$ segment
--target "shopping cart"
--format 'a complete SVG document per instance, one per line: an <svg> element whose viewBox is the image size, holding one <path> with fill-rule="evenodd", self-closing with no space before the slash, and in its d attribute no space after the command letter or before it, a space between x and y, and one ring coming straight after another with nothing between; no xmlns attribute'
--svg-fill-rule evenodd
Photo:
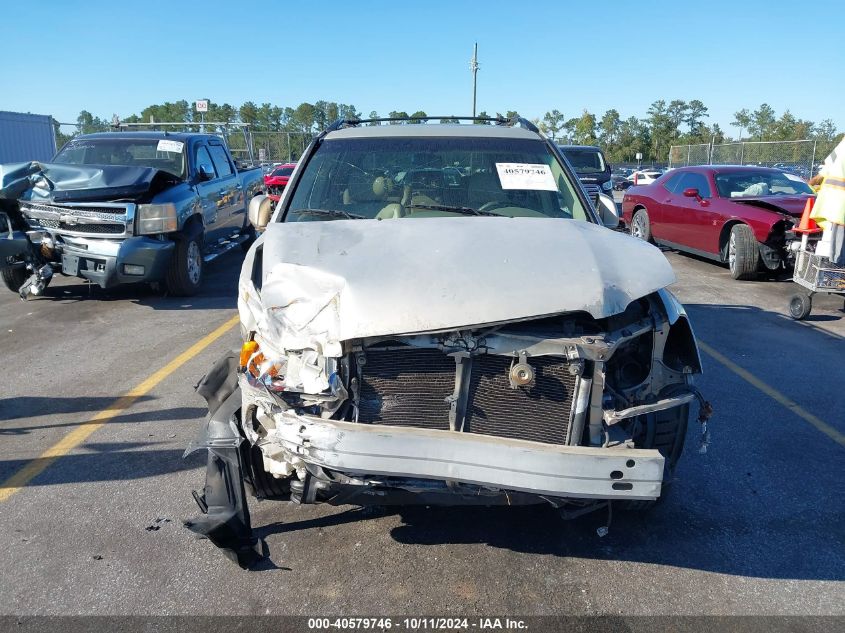
<svg viewBox="0 0 845 633"><path fill-rule="evenodd" d="M789 313L792 318L798 320L805 319L810 313L812 309L812 295L818 293L836 294L845 296L845 268L834 264L827 258L806 249L808 245L806 235L802 241L801 248L797 253L794 270L793 281L803 287L807 291L792 295L789 304Z"/></svg>

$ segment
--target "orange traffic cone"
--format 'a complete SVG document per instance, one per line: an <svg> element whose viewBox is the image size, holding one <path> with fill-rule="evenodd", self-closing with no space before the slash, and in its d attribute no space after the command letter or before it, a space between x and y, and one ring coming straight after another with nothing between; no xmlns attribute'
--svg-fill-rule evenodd
<svg viewBox="0 0 845 633"><path fill-rule="evenodd" d="M807 199L799 225L791 230L796 233L804 233L809 234L823 231L810 216L815 201L815 197Z"/></svg>

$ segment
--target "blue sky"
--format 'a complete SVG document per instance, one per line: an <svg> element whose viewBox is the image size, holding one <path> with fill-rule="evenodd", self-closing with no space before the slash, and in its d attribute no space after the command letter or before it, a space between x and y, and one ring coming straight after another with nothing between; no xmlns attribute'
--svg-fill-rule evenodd
<svg viewBox="0 0 845 633"><path fill-rule="evenodd" d="M47 0L36 3L5 3L0 24L0 52L4 61L0 109L50 114L62 121L73 121L83 107L102 117L137 113L150 103L207 97L236 105L248 100L290 106L321 99L354 104L361 112L420 109L435 115L470 114L472 97L469 64L474 41L479 44L478 109L492 113L513 109L530 118L557 107L569 118L587 109L599 115L614 106L624 116L643 116L654 99L701 99L727 133L735 110L768 102L779 115L785 110L816 122L829 117L845 131L845 17L842 2L749 1L653 2L486 1L366 2L188 2L58 2Z"/></svg>

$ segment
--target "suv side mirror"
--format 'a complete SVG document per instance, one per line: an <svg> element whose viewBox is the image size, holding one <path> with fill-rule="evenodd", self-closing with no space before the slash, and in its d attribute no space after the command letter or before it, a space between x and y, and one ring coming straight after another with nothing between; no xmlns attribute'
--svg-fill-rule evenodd
<svg viewBox="0 0 845 633"><path fill-rule="evenodd" d="M619 226L619 217L615 202L610 196L600 193L598 197L597 211L604 226L608 228L614 229Z"/></svg>
<svg viewBox="0 0 845 633"><path fill-rule="evenodd" d="M263 230L269 222L273 212L273 201L269 196L263 195L257 195L250 200L248 211L248 220L256 230Z"/></svg>
<svg viewBox="0 0 845 633"><path fill-rule="evenodd" d="M693 198L700 198L699 192L697 188L688 188L683 191L683 196Z"/></svg>
<svg viewBox="0 0 845 633"><path fill-rule="evenodd" d="M209 181L215 178L215 173L213 167L206 163L198 165L197 171L199 180L202 181Z"/></svg>

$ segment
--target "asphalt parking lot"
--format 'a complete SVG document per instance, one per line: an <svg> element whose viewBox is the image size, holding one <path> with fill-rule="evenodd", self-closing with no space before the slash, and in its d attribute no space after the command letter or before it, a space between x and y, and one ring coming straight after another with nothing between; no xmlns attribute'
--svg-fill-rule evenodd
<svg viewBox="0 0 845 633"><path fill-rule="evenodd" d="M72 279L58 278L43 297L23 303L4 289L0 296L0 442L0 614L525 614L845 614L845 503L842 496L845 446L842 388L845 317L841 298L818 297L810 320L798 324L785 315L790 281L734 282L725 269L699 259L668 252L679 281L672 288L687 307L703 346L705 371L698 384L715 408L708 453L697 453L698 424L690 424L686 452L669 497L650 514L615 514L608 537L595 534L607 517L597 514L564 523L548 508L358 510L350 507L299 506L273 502L251 503L253 524L269 548L270 560L251 571L240 570L206 541L196 540L180 523L197 512L189 491L202 486L204 455L181 459L185 446L201 430L205 404L192 388L214 359L239 342L234 316L240 254L225 255L210 268L203 294L190 300L167 298L146 289L97 290ZM18 488L21 471L36 476Z"/></svg>

